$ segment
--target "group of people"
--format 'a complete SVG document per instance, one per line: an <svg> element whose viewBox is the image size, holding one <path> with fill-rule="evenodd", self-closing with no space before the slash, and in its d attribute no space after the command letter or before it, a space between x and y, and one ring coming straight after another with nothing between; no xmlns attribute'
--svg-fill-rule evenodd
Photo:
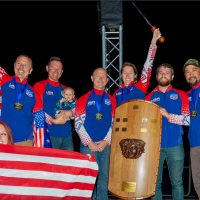
<svg viewBox="0 0 200 200"><path fill-rule="evenodd" d="M115 107L128 100L141 99L152 102L160 106L160 111L162 115L162 128L160 157L155 196L152 197L153 200L162 200L162 186L163 164L166 159L172 187L172 195L174 200L184 200L184 195L183 180L182 180L184 165L184 150L182 137L183 133L182 125L189 126L189 140L191 148L190 154L194 186L198 196L200 199L200 137L198 136L200 115L200 62L195 59L189 59L184 65L183 70L186 80L191 85L191 90L187 93L181 90L174 88L171 83L174 78L174 69L172 65L168 63L163 63L157 67L156 73L157 87L147 94L148 91L153 64L157 49L157 42L161 35L160 30L156 29L153 34L146 60L139 81L137 77L138 73L137 68L133 63L125 62L122 67L122 86L112 95L105 90L108 80L107 71L101 67L95 69L91 77L93 84L93 88L88 92L76 100L74 88L63 86L59 81L63 71L63 65L62 60L58 57L51 57L46 67L48 78L38 82L32 87L28 84L27 80L33 69L31 57L24 55L18 56L14 64L15 76L9 76L2 67L0 70L0 83L2 99L0 106L0 143L41 147L51 143L53 148L68 150L73 150L72 127L70 120L74 120L75 129L80 138L80 152L86 154L94 154L99 167L99 171L92 199L104 200L108 199L108 179L110 147L112 135L112 129ZM43 128L47 130L47 138L36 141L36 138L43 138L34 134L33 123L36 128Z"/></svg>
<svg viewBox="0 0 200 200"><path fill-rule="evenodd" d="M43 135L35 135L34 130L36 129L35 133L43 133L36 130L41 128L48 130L47 131L50 135L49 137L45 136L47 141L50 141L53 148L73 150L72 131L71 123L68 122L75 110L76 99L73 88L62 85L59 81L63 71L63 67L62 60L58 57L51 57L46 67L48 75L48 79L37 82L32 88L28 83L28 77L31 73L33 69L32 60L28 55L19 55L14 63L14 76L8 75L3 68L0 68L0 80L1 94L0 111L1 109L0 119L8 125L12 131L13 139L15 145L20 145L42 147L50 147L45 140ZM33 123L36 128L33 129Z"/></svg>

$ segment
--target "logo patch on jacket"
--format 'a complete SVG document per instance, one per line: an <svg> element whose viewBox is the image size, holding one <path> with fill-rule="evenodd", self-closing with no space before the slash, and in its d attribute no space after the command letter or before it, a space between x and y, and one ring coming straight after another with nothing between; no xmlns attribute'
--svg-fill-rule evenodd
<svg viewBox="0 0 200 200"><path fill-rule="evenodd" d="M15 85L11 83L9 84L9 88L14 89L15 89Z"/></svg>
<svg viewBox="0 0 200 200"><path fill-rule="evenodd" d="M26 95L30 97L33 97L33 92L32 91L27 89L26 91Z"/></svg>
<svg viewBox="0 0 200 200"><path fill-rule="evenodd" d="M153 103L158 102L160 101L160 97L158 97L151 100L151 102L155 102Z"/></svg>
<svg viewBox="0 0 200 200"><path fill-rule="evenodd" d="M95 105L95 101L88 101L87 105L89 106L94 105Z"/></svg>
<svg viewBox="0 0 200 200"><path fill-rule="evenodd" d="M54 95L53 91L46 91L46 94L49 95Z"/></svg>
<svg viewBox="0 0 200 200"><path fill-rule="evenodd" d="M109 99L105 99L105 101L104 101L107 106L111 105L111 100Z"/></svg>
<svg viewBox="0 0 200 200"><path fill-rule="evenodd" d="M110 104L111 106L111 100L109 99L105 99L105 104L109 106Z"/></svg>
<svg viewBox="0 0 200 200"><path fill-rule="evenodd" d="M116 93L116 96L122 95L122 92L120 91Z"/></svg>
<svg viewBox="0 0 200 200"><path fill-rule="evenodd" d="M170 97L170 99L175 100L179 99L178 98L178 94L171 94Z"/></svg>

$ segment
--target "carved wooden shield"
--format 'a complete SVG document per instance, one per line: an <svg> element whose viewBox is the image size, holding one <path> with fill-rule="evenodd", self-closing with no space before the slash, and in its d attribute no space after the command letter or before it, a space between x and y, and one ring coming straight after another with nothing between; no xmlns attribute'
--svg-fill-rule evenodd
<svg viewBox="0 0 200 200"><path fill-rule="evenodd" d="M144 100L132 100L120 105L116 108L113 128L110 159L109 178L108 190L114 195L122 199L140 199L149 197L155 194L160 152L161 135L162 117L158 105Z"/></svg>

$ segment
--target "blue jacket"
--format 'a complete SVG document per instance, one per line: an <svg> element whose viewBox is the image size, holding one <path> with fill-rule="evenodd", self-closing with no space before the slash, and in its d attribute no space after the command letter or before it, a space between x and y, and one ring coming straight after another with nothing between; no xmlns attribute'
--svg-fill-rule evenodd
<svg viewBox="0 0 200 200"><path fill-rule="evenodd" d="M25 80L21 83L16 77L16 82L14 83L13 78L15 77L10 77L10 81L9 79L3 83L1 87L2 91L2 110L1 117L0 119L4 121L8 124L12 131L14 142L20 142L33 139L33 109L34 107L36 102L36 98L34 93L31 87L27 84L27 80ZM15 103L18 102L16 88L17 88L21 91L23 91L22 93L22 97L20 99L20 103L22 103L23 107L24 108L20 110L16 110L14 106ZM23 90L24 87L24 91Z"/></svg>
<svg viewBox="0 0 200 200"><path fill-rule="evenodd" d="M153 63L157 49L157 46L151 44L149 48L148 54L142 71L140 79L137 83L131 82L127 88L123 83L121 86L118 90L115 91L114 95L116 99L117 105L118 105L129 100L138 99L144 99L150 83L151 71L152 71Z"/></svg>
<svg viewBox="0 0 200 200"><path fill-rule="evenodd" d="M178 123L180 116L182 120L180 123L185 124L185 125L190 123L184 119L186 119L185 115L186 116L189 116L189 106L188 102L187 95L186 93L180 90L175 89L170 85L167 89L165 93L164 93L158 89L160 88L156 87L151 93L149 93L145 99L155 103L166 110L172 117L171 116L170 122L166 117L162 117L162 132L161 143L161 147L164 148L174 147L182 144L183 142L182 137L183 133L183 129L181 125L179 124Z"/></svg>
<svg viewBox="0 0 200 200"><path fill-rule="evenodd" d="M200 83L199 83L193 87L192 90L191 90L187 93L188 95L190 107L190 111L192 115L192 111L197 110L197 116L193 118L191 114L190 121L189 134L188 136L190 144L191 147L200 146Z"/></svg>
<svg viewBox="0 0 200 200"><path fill-rule="evenodd" d="M64 90L62 89L66 86L61 85L59 82L55 82L50 80L44 80L37 82L34 86L34 90L40 94L42 99L43 99L43 108L46 113L52 117L54 117L55 113L55 111L54 109L56 104L60 99L62 97L61 92ZM72 127L70 122L65 123L67 124L61 125L46 125L49 127L47 127L49 131L50 136L59 137L66 137L71 135L72 133Z"/></svg>

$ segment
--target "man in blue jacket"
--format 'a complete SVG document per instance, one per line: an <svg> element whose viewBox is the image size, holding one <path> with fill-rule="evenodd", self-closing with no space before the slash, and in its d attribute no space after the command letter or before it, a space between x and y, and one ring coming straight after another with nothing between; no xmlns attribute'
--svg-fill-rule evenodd
<svg viewBox="0 0 200 200"><path fill-rule="evenodd" d="M62 92L65 87L66 89L66 86L62 85L59 80L62 75L63 71L63 65L62 60L58 57L51 57L46 67L47 73L48 73L48 77L46 80L42 80L36 83L35 84L33 88L35 92L36 92L40 95L40 99L38 100L42 99L43 108L45 112L46 120L47 121L49 122L47 126L49 132L52 145L53 148L68 150L73 150L74 148L72 134L72 127L70 122L68 121L62 124L55 123L54 116L55 115L54 110L56 104L60 99L62 96ZM72 111L68 110L62 110L61 113L65 114L67 119L67 117L71 117L72 113Z"/></svg>
<svg viewBox="0 0 200 200"><path fill-rule="evenodd" d="M115 98L106 92L105 88L108 81L107 72L105 69L100 67L95 69L92 74L91 79L93 83L93 89L83 95L78 99L75 114L75 127L81 141L80 148L80 152L84 154L93 154L95 157L98 164L99 170L97 179L94 190L92 195L92 199L97 200L108 200L108 175L109 167L110 149L112 129L112 125L116 103Z"/></svg>
<svg viewBox="0 0 200 200"><path fill-rule="evenodd" d="M0 108L1 112L0 115L0 119L8 124L12 131L14 141L15 145L28 146L33 146L33 129L34 117L37 123L39 118L41 117L41 122L38 126L42 124L43 113L42 108L41 101L39 101L39 95L33 91L32 87L28 83L28 78L31 73L33 69L32 60L28 55L22 54L16 57L14 64L14 76L11 76L6 73L3 68L0 67L0 96L3 96L0 99Z"/></svg>
<svg viewBox="0 0 200 200"><path fill-rule="evenodd" d="M188 95L190 107L191 117L189 131L190 152L191 164L193 181L195 189L199 199L200 199L200 130L200 79L200 63L198 60L194 59L188 59L184 65L183 69L186 80L190 85L192 90L188 91Z"/></svg>
<svg viewBox="0 0 200 200"><path fill-rule="evenodd" d="M173 200L184 200L184 191L182 178L184 166L184 152L182 136L183 132L182 125L189 125L189 105L187 95L184 91L179 90L172 87L171 82L174 77L174 70L172 66L167 63L163 63L157 68L156 77L158 85L154 90L147 95L146 100L148 100L155 103L161 107L160 110L163 116L162 119L162 128L161 145L159 166L157 180L156 191L155 196L151 199L156 200L162 200L162 193L161 189L163 169L163 166L165 159L168 165L169 175L172 187L172 192Z"/></svg>

